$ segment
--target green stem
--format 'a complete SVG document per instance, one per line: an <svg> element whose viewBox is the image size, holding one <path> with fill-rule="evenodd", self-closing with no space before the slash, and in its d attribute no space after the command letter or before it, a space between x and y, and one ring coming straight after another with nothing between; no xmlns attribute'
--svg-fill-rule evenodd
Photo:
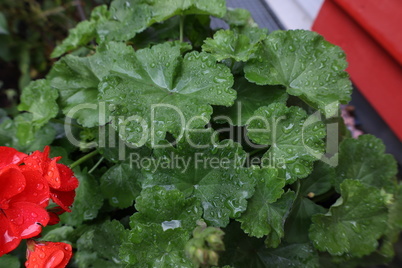
<svg viewBox="0 0 402 268"><path fill-rule="evenodd" d="M103 161L104 157L101 157L97 163L91 168L92 169L88 171L88 174L90 174L99 166L102 161Z"/></svg>
<svg viewBox="0 0 402 268"><path fill-rule="evenodd" d="M93 152L86 154L88 155L85 155L70 165L71 170L72 169L84 162L91 158L99 153L96 149L95 151L91 151Z"/></svg>
<svg viewBox="0 0 402 268"><path fill-rule="evenodd" d="M183 42L184 38L184 21L185 17L186 16L182 15L180 17L180 42Z"/></svg>

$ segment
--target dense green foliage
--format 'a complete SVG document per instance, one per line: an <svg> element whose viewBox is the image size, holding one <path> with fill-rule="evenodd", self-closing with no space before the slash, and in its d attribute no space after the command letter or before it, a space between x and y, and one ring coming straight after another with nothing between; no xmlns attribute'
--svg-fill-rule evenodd
<svg viewBox="0 0 402 268"><path fill-rule="evenodd" d="M302 30L271 32L258 28L246 10L226 8L224 1L194 0L113 0L109 6L103 5L96 7L88 19L79 23L53 51L52 58L58 58L45 78L31 82L22 92L18 116L9 116L1 109L0 145L13 147L25 152L40 150L50 143L53 155L62 155L64 163L71 165L80 183L71 213L62 215L60 224L44 229L43 240L70 242L75 250L71 267L347 267L389 262L394 255L393 245L402 228L401 207L402 186L396 182L397 166L393 157L384 153L384 144L370 134L354 139L326 128L330 124L342 124L339 114L340 105L349 102L352 89L346 69L345 56L341 49L329 43L316 33ZM215 30L209 28L211 16L223 19L231 28ZM0 258L0 266L18 266L18 258L8 255ZM339 153L328 156L325 149L339 142ZM0 15L0 37L5 31L3 19ZM21 256L17 250L14 256Z"/></svg>

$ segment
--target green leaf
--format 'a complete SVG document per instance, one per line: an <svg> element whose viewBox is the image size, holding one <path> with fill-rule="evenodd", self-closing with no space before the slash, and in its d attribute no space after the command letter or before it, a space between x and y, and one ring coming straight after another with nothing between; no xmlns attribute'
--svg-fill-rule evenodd
<svg viewBox="0 0 402 268"><path fill-rule="evenodd" d="M247 128L248 132L248 137L257 144L268 145L272 145L263 157L272 161L276 167L282 171L288 183L293 183L298 178L304 178L312 171L313 167L312 161L319 159L324 149L324 143L321 139L325 137L325 130L322 122L317 122L311 117L307 118L306 112L302 109L295 106L288 108L285 104L279 103L275 103L265 107L259 108L254 114Z"/></svg>
<svg viewBox="0 0 402 268"><path fill-rule="evenodd" d="M69 30L69 34L67 38L63 40L63 42L56 47L51 54L51 58L55 58L59 57L65 53L69 51L73 50L81 46L85 45L95 38L96 34L96 22L92 21L83 21L78 23L75 28Z"/></svg>
<svg viewBox="0 0 402 268"><path fill-rule="evenodd" d="M131 265L131 267L146 268L154 267L157 268L168 267L189 268L193 268L193 264L185 255L184 249L187 241L189 240L189 233L181 228L163 230L160 224L149 223L147 226L140 225L136 226L131 230L126 242L123 242L120 251L120 257L124 263Z"/></svg>
<svg viewBox="0 0 402 268"><path fill-rule="evenodd" d="M20 261L19 260L17 256L9 255L4 255L0 257L0 267L14 268L18 268L21 267Z"/></svg>
<svg viewBox="0 0 402 268"><path fill-rule="evenodd" d="M162 229L169 229L182 228L189 231L194 229L196 221L201 218L202 210L199 203L196 198L186 198L184 194L177 190L167 190L162 187L157 186L150 188L145 188L137 199L135 206L139 213L136 213L130 218L130 224L133 229L137 223L143 224L154 223L159 224Z"/></svg>
<svg viewBox="0 0 402 268"><path fill-rule="evenodd" d="M65 53L72 50L76 49L87 44L97 36L97 32L96 29L99 24L109 19L110 15L107 9L107 5L101 5L93 9L90 20L84 21L78 23L75 28L69 30L69 34L67 38L62 41L53 51L50 58L55 58L59 57ZM112 6L113 3L118 1L113 1Z"/></svg>
<svg viewBox="0 0 402 268"><path fill-rule="evenodd" d="M5 146L12 147L16 148L15 143L16 140L15 133L16 132L15 127L13 120L7 117L2 117L2 119L0 125L0 146Z"/></svg>
<svg viewBox="0 0 402 268"><path fill-rule="evenodd" d="M106 221L100 225L90 226L86 232L78 239L77 244L78 251L74 256L76 261L79 265L79 267L114 267L124 267L119 257L119 250L123 241L128 234L128 232L119 221L115 220L111 221Z"/></svg>
<svg viewBox="0 0 402 268"><path fill-rule="evenodd" d="M57 228L56 228L46 233L41 239L43 241L62 242L68 243L72 241L69 240L69 238L74 232L74 228L70 226L62 226Z"/></svg>
<svg viewBox="0 0 402 268"><path fill-rule="evenodd" d="M212 2L205 0L189 0L185 1L177 0L118 0L112 2L110 9L110 19L97 25L97 31L100 41L110 40L121 41L126 41L132 39L136 35L155 23L159 23L169 19L177 15L212 15L218 17L222 17L226 14L225 0L219 0Z"/></svg>
<svg viewBox="0 0 402 268"><path fill-rule="evenodd" d="M267 247L274 248L278 247L281 241L285 234L284 231L284 227L285 221L289 214L295 198L295 193L291 191L288 191L279 199L269 207L270 212L269 213L268 221L272 229L265 240L265 244Z"/></svg>
<svg viewBox="0 0 402 268"><path fill-rule="evenodd" d="M188 15L192 14L205 15L211 15L217 17L223 17L226 13L226 4L225 0L217 0L212 2L208 0L188 0L184 1L180 0L150 0L146 1L152 6L152 21L156 22L160 22L165 20L176 15Z"/></svg>
<svg viewBox="0 0 402 268"><path fill-rule="evenodd" d="M327 212L327 209L323 208L322 206L318 205L311 200L305 197L299 196L294 202L291 212L285 225L285 241L289 243L306 243L310 241L309 236L309 228L312 222L312 217L317 214L322 214Z"/></svg>
<svg viewBox="0 0 402 268"><path fill-rule="evenodd" d="M47 77L50 81L52 87L58 90L60 97L60 106L64 114L65 114L72 118L77 119L78 123L86 127L92 127L97 126L99 114L97 107L97 98L98 92L97 88L99 81L91 68L89 58L81 58L71 55L67 55L55 64Z"/></svg>
<svg viewBox="0 0 402 268"><path fill-rule="evenodd" d="M185 257L185 244L189 240L190 232L196 225L196 221L201 218L202 211L198 201L194 198L186 198L183 193L177 190L167 190L161 187L145 188L137 199L135 207L139 212L135 213L130 219L130 224L131 228L129 236L124 242L120 250L120 255L123 261L136 267L170 267L174 265L176 267L192 267L191 261Z"/></svg>
<svg viewBox="0 0 402 268"><path fill-rule="evenodd" d="M180 46L172 43L165 43L160 45L156 45L149 49L143 49L131 54L131 70L119 70L119 76L110 76L104 79L101 86L101 92L100 100L114 107L111 116L134 116L135 119L119 120L118 128L121 138L137 146L141 145L150 140L151 144L156 144L165 137L166 132L172 133L175 137L179 137L187 127L200 128L204 126L212 113L212 105L220 105L231 106L236 96L235 91L229 88L233 85L233 77L228 68L221 64L217 64L212 56L206 53L191 52L186 54L183 60L180 54Z"/></svg>
<svg viewBox="0 0 402 268"><path fill-rule="evenodd" d="M399 184L396 189L395 194L391 201L388 204L389 209L388 218L388 227L382 242L379 252L382 256L388 257L390 260L395 254L394 244L398 241L400 234L402 230L402 184Z"/></svg>
<svg viewBox="0 0 402 268"><path fill-rule="evenodd" d="M312 197L321 195L327 192L331 189L333 180L336 178L335 169L324 162L319 161L315 163L313 171L310 175L301 182L301 186L300 191L301 195L305 197L310 196Z"/></svg>
<svg viewBox="0 0 402 268"><path fill-rule="evenodd" d="M313 172L306 178L300 181L300 186L299 193L294 202L291 212L285 225L285 240L289 243L306 243L310 241L309 236L309 228L312 222L311 217L316 214L323 214L327 212L327 209L313 202L310 198L322 195L330 190L332 186L331 182L335 175L334 168L320 161L315 162Z"/></svg>
<svg viewBox="0 0 402 268"><path fill-rule="evenodd" d="M350 179L357 180L365 184L384 189L390 193L394 191L396 183L395 178L397 171L397 163L393 156L389 154L385 154L385 146L381 140L371 135L362 135L357 139L346 139L340 144L339 163L336 169L337 176L333 180L336 189L339 193L340 185L345 179Z"/></svg>
<svg viewBox="0 0 402 268"><path fill-rule="evenodd" d="M266 235L270 236L266 239L270 242L270 246L275 247L279 245L280 241L284 234L283 229L283 225L294 198L294 193L290 192L280 198L284 192L285 180L277 177L277 171L274 169L264 170L264 177L257 181L256 190L252 198L249 200L247 209L238 220L241 224L242 229L251 236L254 236L260 238Z"/></svg>
<svg viewBox="0 0 402 268"><path fill-rule="evenodd" d="M51 86L59 91L60 99L60 106L65 114L69 117L76 119L78 123L86 127L92 127L108 123L99 121L101 116L107 117L108 107L104 107L102 111L98 102L98 85L100 81L104 76L108 75L111 70L129 70L135 68L130 66L130 56L133 52L133 48L121 43L109 43L98 47L95 55L88 57L78 57L71 55L65 56L54 65L47 77Z"/></svg>
<svg viewBox="0 0 402 268"><path fill-rule="evenodd" d="M257 38L251 39L248 35L242 34L237 31L229 30L219 30L214 34L213 39L208 38L204 41L204 45L202 47L203 51L209 52L219 61L226 59L233 59L236 61L246 61L250 59L258 49L258 46L261 41L266 38L266 34L262 33Z"/></svg>
<svg viewBox="0 0 402 268"><path fill-rule="evenodd" d="M6 118L0 125L0 145L3 146L13 147L22 152L29 153L36 150L42 150L47 145L52 143L55 138L56 132L52 125L48 124L44 125L43 127L38 129L34 127L32 121L33 115L28 113L23 113L18 115L12 121L10 118Z"/></svg>
<svg viewBox="0 0 402 268"><path fill-rule="evenodd" d="M102 259L97 256L96 252L93 252L85 250L79 250L73 254L73 257L79 268L105 268L103 267L111 268L118 268L125 267L121 264L118 264L114 262L109 261Z"/></svg>
<svg viewBox="0 0 402 268"><path fill-rule="evenodd" d="M387 209L385 195L378 189L355 180L346 180L340 186L342 195L330 209L328 213L315 215L312 219L313 223L310 228L310 237L313 242L315 247L321 251L327 251L333 255L341 255L346 253L350 256L361 257L374 251L378 246L378 240L384 233L387 228Z"/></svg>
<svg viewBox="0 0 402 268"><path fill-rule="evenodd" d="M151 7L146 2L148 1L138 0L116 0L111 3L109 11L110 15L110 20L102 21L96 26L96 31L101 42L108 40L123 41L127 41L134 37L138 33L142 32L144 30L151 24L152 12Z"/></svg>
<svg viewBox="0 0 402 268"><path fill-rule="evenodd" d="M98 182L92 175L88 174L86 168L82 171L74 168L74 173L79 181L79 185L76 190L76 194L72 208L71 207L72 213L65 213L60 217L62 222L74 226L79 226L85 221L91 220L96 218L99 210L103 204L103 199Z"/></svg>
<svg viewBox="0 0 402 268"><path fill-rule="evenodd" d="M128 230L125 230L123 225L117 220L107 221L101 225L96 227L94 231L94 235L92 241L93 247L95 251L101 257L109 260L113 260L119 262L119 250L121 245L128 233Z"/></svg>
<svg viewBox="0 0 402 268"><path fill-rule="evenodd" d="M255 111L262 106L267 106L273 103L285 103L288 98L288 94L280 88L275 86L259 86L249 82L244 77L235 78L234 88L237 92L237 98L234 105L230 107L214 107L214 114L219 118L213 118L219 122L229 121L230 124L237 126L246 125L248 120L252 117ZM222 117L220 116L227 116L230 118Z"/></svg>
<svg viewBox="0 0 402 268"><path fill-rule="evenodd" d="M229 24L231 28L233 27L237 27L248 26L249 22L254 22L251 16L251 14L248 10L240 8L231 8L229 7L223 19L223 20Z"/></svg>
<svg viewBox="0 0 402 268"><path fill-rule="evenodd" d="M266 268L267 267L286 268L290 267L317 268L319 267L318 260L318 254L310 243L303 244L293 244L283 245L275 249L261 249L259 252L260 257Z"/></svg>
<svg viewBox="0 0 402 268"><path fill-rule="evenodd" d="M143 176L141 173L141 171L134 166L128 163L122 163L116 165L112 167L108 170L104 174L100 179L100 188L104 197L110 200L109 201L110 205L120 208L125 208L131 206L141 191L141 184L143 180Z"/></svg>
<svg viewBox="0 0 402 268"><path fill-rule="evenodd" d="M21 102L17 108L21 111L26 111L31 112L33 116L32 121L35 126L39 128L46 124L50 119L56 117L58 113L59 109L56 100L58 96L58 92L53 88L51 88L47 80L42 79L31 82L28 86L23 89L21 96Z"/></svg>
<svg viewBox="0 0 402 268"><path fill-rule="evenodd" d="M218 142L211 142L211 133L198 133L187 140L191 143L189 145L187 142L179 143L176 148L171 147L164 149L154 150L155 157L144 171L146 176L143 187L158 185L172 189L178 189L184 193L186 197L195 196L201 203L204 210L203 218L212 226L226 226L229 222L229 218L236 218L240 216L241 212L245 211L247 204L247 199L251 197L254 192L255 181L260 175L260 170L254 167L246 168L242 167L244 160L245 154L240 145L229 140Z"/></svg>
<svg viewBox="0 0 402 268"><path fill-rule="evenodd" d="M340 48L324 40L323 37L313 32L302 30L290 30L288 31L276 31L271 33L267 38L261 48L257 53L259 58L251 61L245 68L246 77L249 81L254 82L260 85L281 85L286 86L287 92L291 95L297 96L311 106L330 116L334 115L338 110L338 102L343 103L349 102L352 89L348 75L344 70L347 66L345 55Z"/></svg>
<svg viewBox="0 0 402 268"><path fill-rule="evenodd" d="M121 161L125 161L129 159L136 159L140 157L146 157L151 155L152 150L148 147L144 146L140 148L135 148L121 139L115 129L108 125L98 127L99 132L96 136L99 151L106 160L117 164L121 164ZM119 185L118 180L114 182L110 181L111 184L118 183Z"/></svg>
<svg viewBox="0 0 402 268"><path fill-rule="evenodd" d="M224 238L226 249L220 257L220 266L226 265L230 265L234 267L247 267L260 268L273 267L277 268L300 267L314 268L318 267L318 254L310 243L302 244L283 244L274 249L265 247L262 239L257 239L244 234L236 222L234 222L224 229L225 234Z"/></svg>

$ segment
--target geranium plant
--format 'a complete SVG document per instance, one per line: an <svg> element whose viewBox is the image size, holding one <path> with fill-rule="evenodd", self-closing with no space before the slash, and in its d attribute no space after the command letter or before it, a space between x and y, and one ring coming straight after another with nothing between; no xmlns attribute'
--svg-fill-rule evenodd
<svg viewBox="0 0 402 268"><path fill-rule="evenodd" d="M13 118L6 118L0 125L1 145L15 148L25 153L40 150L31 154L1 154L6 164L1 171L18 173L2 180L4 200L17 205L16 195L24 190L29 195L37 192L17 188L11 183L31 179L25 170L33 167L46 186L37 196L44 194L44 200L32 199L38 213L44 213L50 197L61 209L51 210L54 216L66 210L57 224L43 229L41 237L28 242L28 256L40 255L44 248L55 257L54 267L64 267L73 252L69 267L331 267L367 265L390 262L394 254L393 246L402 227L401 200L402 188L396 180L397 164L392 156L384 153L384 144L372 135L364 135L356 139L351 139L339 115L340 105L349 102L352 89L344 53L340 48L329 43L316 33L302 30L268 32L255 24L247 10L227 8L224 1L194 0L183 1L113 0L110 5L95 7L89 19L78 24L52 54L56 61L46 78L34 81L23 90L19 106L20 114ZM18 262L18 250L0 258L0 263ZM210 29L212 16L226 23L228 29ZM71 179L66 184L57 182L51 170ZM32 219L44 227L49 218ZM49 158L46 145L50 145L52 154L63 158ZM51 265L46 257L37 265ZM19 239L29 238L19 232Z"/></svg>

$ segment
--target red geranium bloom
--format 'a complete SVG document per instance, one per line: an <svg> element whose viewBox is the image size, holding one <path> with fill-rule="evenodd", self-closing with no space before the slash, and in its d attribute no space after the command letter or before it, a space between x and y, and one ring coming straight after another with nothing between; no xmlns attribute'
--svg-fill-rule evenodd
<svg viewBox="0 0 402 268"><path fill-rule="evenodd" d="M28 155L25 154L20 152L13 148L2 146L0 146L0 169L11 164L17 164L21 163L23 159Z"/></svg>
<svg viewBox="0 0 402 268"><path fill-rule="evenodd" d="M24 159L24 163L31 168L37 169L47 181L50 188L50 196L53 201L57 204L64 210L68 212L72 212L69 208L72 204L74 200L75 194L75 190L78 186L78 181L70 168L62 164L56 162L61 159L61 157L49 158L49 153L50 149L49 146L46 146L43 152L36 151Z"/></svg>
<svg viewBox="0 0 402 268"><path fill-rule="evenodd" d="M43 241L37 242L33 240L27 240L27 260L25 264L26 268L65 268L72 256L72 249L71 245L65 243L59 242L51 242Z"/></svg>
<svg viewBox="0 0 402 268"><path fill-rule="evenodd" d="M17 166L26 155L19 152L14 149L6 147L0 147L0 241L0 256L11 251L17 247L22 239L34 237L40 233L42 226L46 226L49 220L49 216L45 208L48 204L49 200L49 189L47 184L40 173L35 170L30 170L25 166Z"/></svg>

